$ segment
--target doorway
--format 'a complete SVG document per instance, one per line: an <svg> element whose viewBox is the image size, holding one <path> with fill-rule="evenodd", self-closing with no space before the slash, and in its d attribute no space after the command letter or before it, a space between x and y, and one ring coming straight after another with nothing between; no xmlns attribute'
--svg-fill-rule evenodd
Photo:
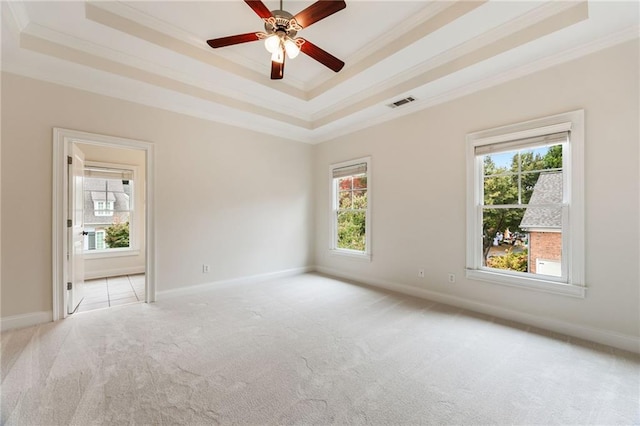
<svg viewBox="0 0 640 426"><path fill-rule="evenodd" d="M53 319L57 320L77 312L139 301L155 302L155 263L153 199L153 145L145 142L64 129L54 129L53 232ZM82 178L78 178L77 165L74 170L71 158L82 157L84 162ZM81 195L75 182L79 179L83 181ZM78 250L78 234L81 242Z"/></svg>

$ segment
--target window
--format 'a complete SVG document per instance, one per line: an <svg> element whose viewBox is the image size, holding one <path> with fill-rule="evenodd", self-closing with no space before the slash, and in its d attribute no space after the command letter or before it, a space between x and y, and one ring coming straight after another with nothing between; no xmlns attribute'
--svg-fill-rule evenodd
<svg viewBox="0 0 640 426"><path fill-rule="evenodd" d="M330 169L332 189L332 238L331 249L333 253L370 259L371 255L370 246L370 158L368 157L343 163L332 165Z"/></svg>
<svg viewBox="0 0 640 426"><path fill-rule="evenodd" d="M134 167L130 166L100 163L86 162L84 181L84 222L86 234L84 247L86 253L114 251L119 251L132 248L131 240L133 220Z"/></svg>
<svg viewBox="0 0 640 426"><path fill-rule="evenodd" d="M474 279L562 294L584 297L583 269L584 265L583 157L583 110L467 135L467 179L467 277Z"/></svg>
<svg viewBox="0 0 640 426"><path fill-rule="evenodd" d="M95 216L113 216L114 210L114 201L95 201L94 206L94 212Z"/></svg>
<svg viewBox="0 0 640 426"><path fill-rule="evenodd" d="M106 248L105 243L105 231L103 230L99 230L95 232L95 248L98 250L102 250Z"/></svg>

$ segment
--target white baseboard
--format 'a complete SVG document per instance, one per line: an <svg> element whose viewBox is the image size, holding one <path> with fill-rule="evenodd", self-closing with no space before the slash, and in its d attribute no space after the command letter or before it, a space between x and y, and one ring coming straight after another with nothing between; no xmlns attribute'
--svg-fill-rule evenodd
<svg viewBox="0 0 640 426"><path fill-rule="evenodd" d="M213 288L258 282L287 277L315 271L315 267L309 266L305 267L295 268L255 275L217 281L189 286L173 289L156 291L156 300L197 293L203 291Z"/></svg>
<svg viewBox="0 0 640 426"><path fill-rule="evenodd" d="M549 318L542 317L467 299L428 290L369 277L358 276L333 269L319 266L314 269L320 273L346 279L381 288L473 311L517 322L575 337L633 352L640 353L640 338L615 332L585 326Z"/></svg>
<svg viewBox="0 0 640 426"><path fill-rule="evenodd" d="M5 317L0 318L0 330L3 331L32 326L52 321L53 316L51 311L43 311L39 312L36 312Z"/></svg>
<svg viewBox="0 0 640 426"><path fill-rule="evenodd" d="M93 271L89 272L85 271L85 279L96 279L100 278L139 274L145 273L145 269L144 265L140 266L125 268L120 268L103 270Z"/></svg>

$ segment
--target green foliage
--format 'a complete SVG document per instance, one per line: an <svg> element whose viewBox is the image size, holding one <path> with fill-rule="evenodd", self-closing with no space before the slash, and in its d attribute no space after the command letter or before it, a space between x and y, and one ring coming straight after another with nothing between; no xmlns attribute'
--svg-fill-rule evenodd
<svg viewBox="0 0 640 426"><path fill-rule="evenodd" d="M492 268L524 272L528 272L528 249L514 254L512 248L506 249L506 254L502 256L494 256L487 259L487 266Z"/></svg>
<svg viewBox="0 0 640 426"><path fill-rule="evenodd" d="M544 169L558 168L562 168L562 145L556 145L549 148L548 152L543 159L544 163Z"/></svg>
<svg viewBox="0 0 640 426"><path fill-rule="evenodd" d="M366 214L367 202L366 177L349 177L339 181L339 188L338 201L339 205L338 220L338 236L337 247L340 248L361 251L365 251L366 247Z"/></svg>
<svg viewBox="0 0 640 426"><path fill-rule="evenodd" d="M108 248L114 248L129 247L129 221L122 223L115 223L105 229L105 243Z"/></svg>
<svg viewBox="0 0 640 426"><path fill-rule="evenodd" d="M360 251L364 251L366 247L366 219L365 212L355 211L346 211L338 214L338 248L348 249Z"/></svg>

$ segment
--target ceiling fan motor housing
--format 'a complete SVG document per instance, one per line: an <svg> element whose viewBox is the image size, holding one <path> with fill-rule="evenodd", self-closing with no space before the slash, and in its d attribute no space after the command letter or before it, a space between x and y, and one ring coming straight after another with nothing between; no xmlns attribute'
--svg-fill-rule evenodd
<svg viewBox="0 0 640 426"><path fill-rule="evenodd" d="M265 19L265 30L269 35L274 34L278 32L282 32L292 38L296 36L297 32L296 30L290 27L290 22L294 16L290 13L286 11L282 10L275 10L271 11L273 19Z"/></svg>

